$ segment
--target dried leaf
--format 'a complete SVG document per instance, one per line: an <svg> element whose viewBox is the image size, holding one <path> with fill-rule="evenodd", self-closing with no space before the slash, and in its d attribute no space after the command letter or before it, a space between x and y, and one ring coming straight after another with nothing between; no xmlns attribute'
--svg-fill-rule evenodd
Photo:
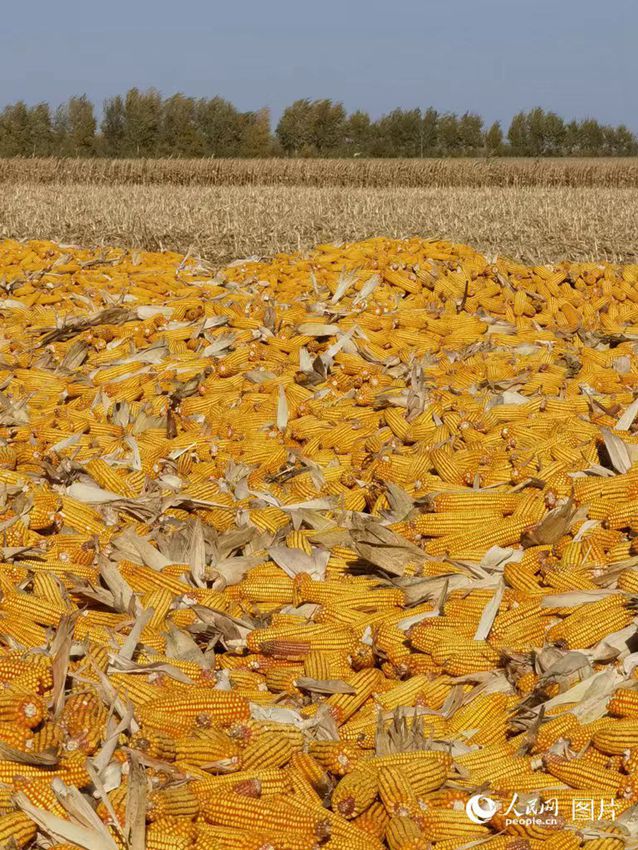
<svg viewBox="0 0 638 850"><path fill-rule="evenodd" d="M486 640L488 637L497 614L504 594L505 584L501 579L494 594L485 607L474 635L474 640Z"/></svg>
<svg viewBox="0 0 638 850"><path fill-rule="evenodd" d="M565 533L569 526L574 512L573 504L571 497L561 505L549 511L541 521L533 528L523 534L520 541L524 547L539 545L550 545L556 543Z"/></svg>
<svg viewBox="0 0 638 850"><path fill-rule="evenodd" d="M57 843L69 843L90 850L118 850L117 845L108 833L106 827L102 824L100 829L91 829L57 816L32 804L23 792L18 792L14 797L16 805L30 817L42 831Z"/></svg>
<svg viewBox="0 0 638 850"><path fill-rule="evenodd" d="M368 298L374 291L381 281L380 276L374 273L362 287L358 294L353 300L353 306L357 306L361 302Z"/></svg>
<svg viewBox="0 0 638 850"><path fill-rule="evenodd" d="M637 628L634 623L622 629L607 635L590 651L593 662L609 662L619 658L628 656L630 651L628 645L628 641L637 634Z"/></svg>
<svg viewBox="0 0 638 850"><path fill-rule="evenodd" d="M509 547L492 546L485 554L479 564L480 569L490 572L502 572L506 564L511 563L519 563L522 559L524 554L522 550Z"/></svg>
<svg viewBox="0 0 638 850"><path fill-rule="evenodd" d="M602 589L598 590L587 590L567 591L563 593L554 594L543 596L541 600L541 608L568 607L576 607L598 601L612 595L617 595L621 592L617 589Z"/></svg>
<svg viewBox="0 0 638 850"><path fill-rule="evenodd" d="M206 586L205 578L206 574L206 550L201 521L199 518L191 525L191 537L188 552L188 563L190 567L190 572L196 586L202 588Z"/></svg>
<svg viewBox="0 0 638 850"><path fill-rule="evenodd" d="M131 560L138 563L141 563L154 569L160 571L172 563L171 560L165 557L146 540L128 527L127 529L112 540L113 544L117 549L122 559Z"/></svg>
<svg viewBox="0 0 638 850"><path fill-rule="evenodd" d="M311 322L306 322L299 325L297 329L298 333L305 336L317 337L334 336L342 330L337 324L326 324Z"/></svg>
<svg viewBox="0 0 638 850"><path fill-rule="evenodd" d="M15 749L3 741L0 741L0 759L14 763L34 766L39 767L55 767L59 762L59 753L52 749L46 750L39 752L32 752Z"/></svg>
<svg viewBox="0 0 638 850"><path fill-rule="evenodd" d="M293 578L300 573L308 573L313 579L320 580L325 577L325 570L329 557L329 552L315 549L311 556L301 550L281 545L270 547L268 553L271 559L285 571L287 575Z"/></svg>
<svg viewBox="0 0 638 850"><path fill-rule="evenodd" d="M119 764L111 764L108 768L115 768L115 772L110 771L112 775L107 778L107 783L103 782L101 776L92 764L90 760L87 760L86 765L87 772L95 788L96 795L99 797L109 816L113 827L118 833L120 838L124 843L125 837L118 816L108 795L109 791L120 787L122 779L122 770Z"/></svg>
<svg viewBox="0 0 638 850"><path fill-rule="evenodd" d="M388 519L392 522L400 522L407 518L414 509L414 502L407 492L397 485L392 482L385 482L386 495L390 508Z"/></svg>
<svg viewBox="0 0 638 850"><path fill-rule="evenodd" d="M129 751L128 757L129 769L127 789L126 807L125 834L129 850L145 850L146 843L145 838L146 826L147 788L146 775L135 752Z"/></svg>
<svg viewBox="0 0 638 850"><path fill-rule="evenodd" d="M254 624L239 619L223 612L214 610L210 608L196 605L191 608L203 623L207 624L214 627L224 639L225 642L234 641L244 642L246 637L254 629ZM179 632L180 635L185 633Z"/></svg>
<svg viewBox="0 0 638 850"><path fill-rule="evenodd" d="M51 694L51 704L55 719L59 716L64 704L64 696L66 680L70 661L70 653L75 625L81 612L77 611L70 614L66 614L61 617L57 628L55 637L51 644L50 651L52 659L52 670L53 686Z"/></svg>
<svg viewBox="0 0 638 850"><path fill-rule="evenodd" d="M307 723L298 711L293 709L276 706L266 706L251 702L250 707L251 718L257 721L273 722L283 724L289 724L303 729Z"/></svg>
<svg viewBox="0 0 638 850"><path fill-rule="evenodd" d="M335 304L339 302L351 287L351 286L355 284L358 278L358 274L350 274L342 273L337 284L335 291L330 303Z"/></svg>
<svg viewBox="0 0 638 850"><path fill-rule="evenodd" d="M426 557L421 549L377 522L357 520L355 526L351 531L351 536L355 550L365 560L392 575L401 576L407 565L412 563L421 564L426 561Z"/></svg>
<svg viewBox="0 0 638 850"><path fill-rule="evenodd" d="M133 720L134 712L133 705L120 706L121 712L121 721L116 725L112 716L109 722L108 734L105 739L101 749L92 759L93 765L103 782L110 765L112 757L118 745L121 734L129 729ZM105 704L110 705L107 699Z"/></svg>
<svg viewBox="0 0 638 850"><path fill-rule="evenodd" d="M130 662L140 641L141 635L144 629L153 616L153 608L146 608L141 611L136 618L132 628L126 638L124 643L117 653L112 656L111 661L112 666L117 669L120 662Z"/></svg>
<svg viewBox="0 0 638 850"><path fill-rule="evenodd" d="M196 643L185 631L172 627L167 634L166 641L166 656L177 660L190 661L196 663L205 670L209 668L203 653Z"/></svg>
<svg viewBox="0 0 638 850"><path fill-rule="evenodd" d="M104 582L109 589L112 595L112 607L117 611L124 613L128 613L137 604L133 591L126 581L121 575L115 564L109 559L102 557L99 561L100 574Z"/></svg>
<svg viewBox="0 0 638 850"><path fill-rule="evenodd" d="M616 431L628 431L633 423L638 413L638 396L626 409L622 415L618 420L616 426Z"/></svg>
<svg viewBox="0 0 638 850"><path fill-rule="evenodd" d="M300 689L322 694L334 694L338 693L345 694L356 694L356 689L347 683L341 680L319 680L307 677L300 677L295 680L296 686Z"/></svg>
<svg viewBox="0 0 638 850"><path fill-rule="evenodd" d="M96 484L85 484L80 481L74 481L66 490L68 495L87 505L103 505L109 502L118 502L123 498L116 493L113 493L108 490L104 490Z"/></svg>
<svg viewBox="0 0 638 850"><path fill-rule="evenodd" d="M623 474L627 473L631 469L632 463L626 445L618 436L614 434L604 426L601 430L603 435L604 443L606 449L611 463L613 467L618 473Z"/></svg>
<svg viewBox="0 0 638 850"><path fill-rule="evenodd" d="M284 386L280 383L278 393L278 398L276 420L277 428L283 432L285 431L288 423L288 418L289 414L288 407Z"/></svg>

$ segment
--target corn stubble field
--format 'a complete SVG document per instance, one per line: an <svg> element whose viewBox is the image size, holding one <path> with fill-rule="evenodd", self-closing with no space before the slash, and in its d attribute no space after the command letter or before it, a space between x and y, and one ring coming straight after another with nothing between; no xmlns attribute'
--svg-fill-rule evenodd
<svg viewBox="0 0 638 850"><path fill-rule="evenodd" d="M502 253L531 263L564 259L634 261L637 257L638 163L636 159L566 159L532 160L503 158L472 160L90 160L20 159L0 160L0 237L53 239L65 243L133 246L154 250L191 251L218 265L243 257L312 248L317 242L361 240L375 235L439 237L469 243L489 254Z"/></svg>
<svg viewBox="0 0 638 850"><path fill-rule="evenodd" d="M507 157L503 158L387 159L145 159L95 159L23 158L0 159L0 184L52 184L125 185L254 186L357 187L361 188L480 187L490 186L515 187L573 187L638 188L638 158L551 158L539 159Z"/></svg>
<svg viewBox="0 0 638 850"><path fill-rule="evenodd" d="M58 215L85 220L86 248L41 239L0 241L0 546L0 847L68 850L530 850L629 850L638 846L638 356L638 264L601 262L612 250L605 223L618 220L630 188L406 189L6 185L2 205L21 197L24 227L45 233L44 192ZM163 206L160 242L185 239L197 196L202 221L226 191L235 193L235 218L228 219L228 253L260 254L265 222L255 219L249 234L232 230L253 214L293 217L295 195L308 197L301 252L235 262L224 268L191 255L95 245L103 241L153 244L150 229L133 232L152 196ZM448 225L462 199L477 191L464 225L482 227L493 256L437 238L377 239L305 249L321 212L348 238L362 224L349 222L345 196L385 207L381 223L392 234L397 208L420 192L424 209L447 196ZM597 261L527 262L505 258L485 216L485 203L508 194L510 243L520 254L564 253L567 225L592 235L572 249ZM579 207L565 208L552 243L529 244L531 200L552 194L539 221L581 192ZM111 217L128 199L138 214L116 231ZM286 238L271 225L270 240Z"/></svg>

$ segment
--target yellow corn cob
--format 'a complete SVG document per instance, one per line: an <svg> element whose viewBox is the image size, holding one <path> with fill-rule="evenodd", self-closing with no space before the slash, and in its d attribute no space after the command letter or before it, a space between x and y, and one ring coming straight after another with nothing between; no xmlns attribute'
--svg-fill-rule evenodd
<svg viewBox="0 0 638 850"><path fill-rule="evenodd" d="M130 747L143 753L147 754L151 757L160 761L166 761L170 762L175 760L177 751L177 745L175 740L169 736L159 731L153 731L149 730L144 732L138 732L131 736L130 741Z"/></svg>
<svg viewBox="0 0 638 850"><path fill-rule="evenodd" d="M579 788L600 787L612 793L617 792L621 779L619 774L608 770L602 769L596 765L587 764L583 759L576 759L570 760L547 754L543 759L544 768L553 776L573 788ZM602 732L597 734L606 734Z"/></svg>
<svg viewBox="0 0 638 850"><path fill-rule="evenodd" d="M388 823L385 838L390 850L405 850L410 847L415 849L419 847L419 841L422 847L428 846L424 843L426 840L424 835L416 821L407 816L401 815L396 815L391 817Z"/></svg>
<svg viewBox="0 0 638 850"><path fill-rule="evenodd" d="M592 738L592 742L595 747L605 753L620 754L632 749L638 745L638 726L634 719L626 718L605 726L594 732Z"/></svg>
<svg viewBox="0 0 638 850"><path fill-rule="evenodd" d="M241 757L242 769L247 770L258 768L281 767L290 761L293 751L290 741L274 732L266 731L244 749Z"/></svg>
<svg viewBox="0 0 638 850"><path fill-rule="evenodd" d="M627 688L620 688L614 692L612 697L607 704L607 710L609 714L619 717L627 718L638 717L638 691Z"/></svg>
<svg viewBox="0 0 638 850"><path fill-rule="evenodd" d="M326 771L337 776L344 776L356 767L363 755L362 751L354 744L346 742L329 740L324 742L318 740L309 742L309 752Z"/></svg>
<svg viewBox="0 0 638 850"><path fill-rule="evenodd" d="M370 807L377 796L379 789L378 775L373 771L355 769L340 780L333 793L332 800L333 807L341 815L347 818L355 818Z"/></svg>
<svg viewBox="0 0 638 850"><path fill-rule="evenodd" d="M325 797L331 788L330 778L324 769L315 758L308 753L296 751L292 754L290 762L292 770L302 776L314 789L321 798Z"/></svg>
<svg viewBox="0 0 638 850"><path fill-rule="evenodd" d="M383 840L389 820L385 807L380 801L376 801L360 815L353 819L352 823L357 829L369 834L380 840Z"/></svg>
<svg viewBox="0 0 638 850"><path fill-rule="evenodd" d="M240 719L247 719L249 715L249 707L245 698L232 692L216 691L210 688L190 688L182 695L178 693L144 704L139 710L139 717L142 722L153 721L156 725L163 716L168 720L172 717L179 717L180 721L195 724L202 728L207 728L214 724L227 725Z"/></svg>
<svg viewBox="0 0 638 850"><path fill-rule="evenodd" d="M465 812L449 809L427 810L422 817L424 835L432 840L435 836L438 842L451 839L458 842L463 843L489 836L488 830L485 826L474 824L469 820Z"/></svg>
<svg viewBox="0 0 638 850"><path fill-rule="evenodd" d="M154 792L149 796L147 812L147 817L153 821L168 816L190 819L196 818L200 810L199 801L187 784L171 788L163 789Z"/></svg>
<svg viewBox="0 0 638 850"><path fill-rule="evenodd" d="M87 463L85 466L86 471L101 488L126 498L130 498L134 496L135 492L124 476L112 467L102 458L95 458Z"/></svg>
<svg viewBox="0 0 638 850"><path fill-rule="evenodd" d="M56 520L56 513L60 505L60 498L58 494L46 489L43 487L39 487L32 492L32 498L33 504L29 513L29 528L36 531L50 528Z"/></svg>
<svg viewBox="0 0 638 850"><path fill-rule="evenodd" d="M409 778L399 765L384 765L379 768L378 775L378 788L380 799L390 816L396 815L415 816L420 812L419 805L416 794Z"/></svg>
<svg viewBox="0 0 638 850"><path fill-rule="evenodd" d="M239 768L239 749L236 743L219 728L211 727L184 738L179 738L167 746L162 747L161 739L157 741L160 749L165 749L171 755L171 744L176 762L187 767L198 766L214 772L216 764L220 772L225 772Z"/></svg>
<svg viewBox="0 0 638 850"><path fill-rule="evenodd" d="M629 624L633 618L632 612L625 608L622 597L614 595L584 606L582 610L576 611L567 617L563 621L549 629L546 636L549 641L560 641L568 648L584 648L592 646L603 639L605 635L623 628Z"/></svg>
<svg viewBox="0 0 638 850"><path fill-rule="evenodd" d="M0 722L13 724L26 729L34 729L42 722L46 711L43 699L38 694L27 693L8 688L0 692Z"/></svg>
<svg viewBox="0 0 638 850"><path fill-rule="evenodd" d="M344 723L367 701L381 681L379 671L374 669L364 669L350 676L348 684L355 690L355 694L333 694L326 700L326 704L338 724Z"/></svg>
<svg viewBox="0 0 638 850"><path fill-rule="evenodd" d="M26 847L35 837L37 831L35 823L25 814L21 812L14 812L0 816L0 845L7 847L14 846L20 848Z"/></svg>

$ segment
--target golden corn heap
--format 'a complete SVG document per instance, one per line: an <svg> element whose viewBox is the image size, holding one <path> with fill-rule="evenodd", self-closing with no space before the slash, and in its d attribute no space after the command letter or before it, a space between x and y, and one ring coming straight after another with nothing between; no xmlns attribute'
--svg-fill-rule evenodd
<svg viewBox="0 0 638 850"><path fill-rule="evenodd" d="M638 400L638 266L579 264L527 267L505 259L488 260L467 247L438 241L376 239L352 245L318 247L311 254L237 263L218 274L177 255L63 248L44 242L0 244L0 683L0 846L148 850L347 850L481 847L487 850L619 850L635 841L638 792L638 661L635 618L638 587Z"/></svg>

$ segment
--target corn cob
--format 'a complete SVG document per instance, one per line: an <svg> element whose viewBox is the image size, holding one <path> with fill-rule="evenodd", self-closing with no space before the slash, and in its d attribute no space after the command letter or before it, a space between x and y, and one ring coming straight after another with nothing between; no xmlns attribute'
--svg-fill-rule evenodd
<svg viewBox="0 0 638 850"><path fill-rule="evenodd" d="M14 812L0 816L0 845L7 847L14 846L20 848L26 847L36 835L36 825L27 815L21 812Z"/></svg>
<svg viewBox="0 0 638 850"><path fill-rule="evenodd" d="M139 711L139 717L142 722L153 719L156 724L163 715L168 719L172 716L178 716L180 720L189 722L202 728L206 728L215 724L226 725L249 716L248 704L242 696L229 692L193 688L185 692L183 696L178 694L158 699L152 703L143 705Z"/></svg>
<svg viewBox="0 0 638 850"><path fill-rule="evenodd" d="M24 401L27 420L0 428L0 521L5 548L33 547L0 565L0 741L52 765L2 761L0 779L59 814L51 780L91 787L85 755L111 759L106 775L123 779L96 808L120 842L113 820L125 824L129 773L139 759L149 794L148 847L229 850L396 847L419 850L433 840L441 850L484 839L485 850L572 850L574 833L537 824L471 823L463 809L475 787L504 799L528 791L566 803L602 787L622 811L638 798L633 759L633 672L608 701L606 716L580 724L575 701L550 703L538 728L527 729L520 698L536 708L579 682L579 673L546 676L543 670L566 650L596 648L595 673L619 664L603 641L634 622L637 471L593 476L592 467L608 465L609 432L631 451L638 438L618 420L633 405L636 382L632 333L638 326L638 273L633 267L591 264L525 267L500 257L489 263L470 249L438 241L373 239L353 246L320 246L308 255L234 265L211 281L176 255L64 249L47 242L0 243L0 275L8 266L11 295L0 311L6 339L1 378L10 383L12 404ZM489 630L482 626L494 587L472 587L476 576L497 573L505 586ZM587 604L546 607L543 597L575 591L598 594L601 584L613 592ZM119 497L101 504L75 498L88 479ZM69 613L75 619L68 668L50 658L63 640ZM562 524L545 515L571 497L579 513ZM144 608L152 612L131 652L129 635ZM97 305L85 330L83 289ZM325 318L314 307L325 297L339 305ZM12 815L10 794L0 793L0 813ZM517 404L499 394L517 380ZM40 701L27 719L19 699ZM130 718L126 732L115 733L120 717ZM427 404L415 397L428 385Z"/></svg>

